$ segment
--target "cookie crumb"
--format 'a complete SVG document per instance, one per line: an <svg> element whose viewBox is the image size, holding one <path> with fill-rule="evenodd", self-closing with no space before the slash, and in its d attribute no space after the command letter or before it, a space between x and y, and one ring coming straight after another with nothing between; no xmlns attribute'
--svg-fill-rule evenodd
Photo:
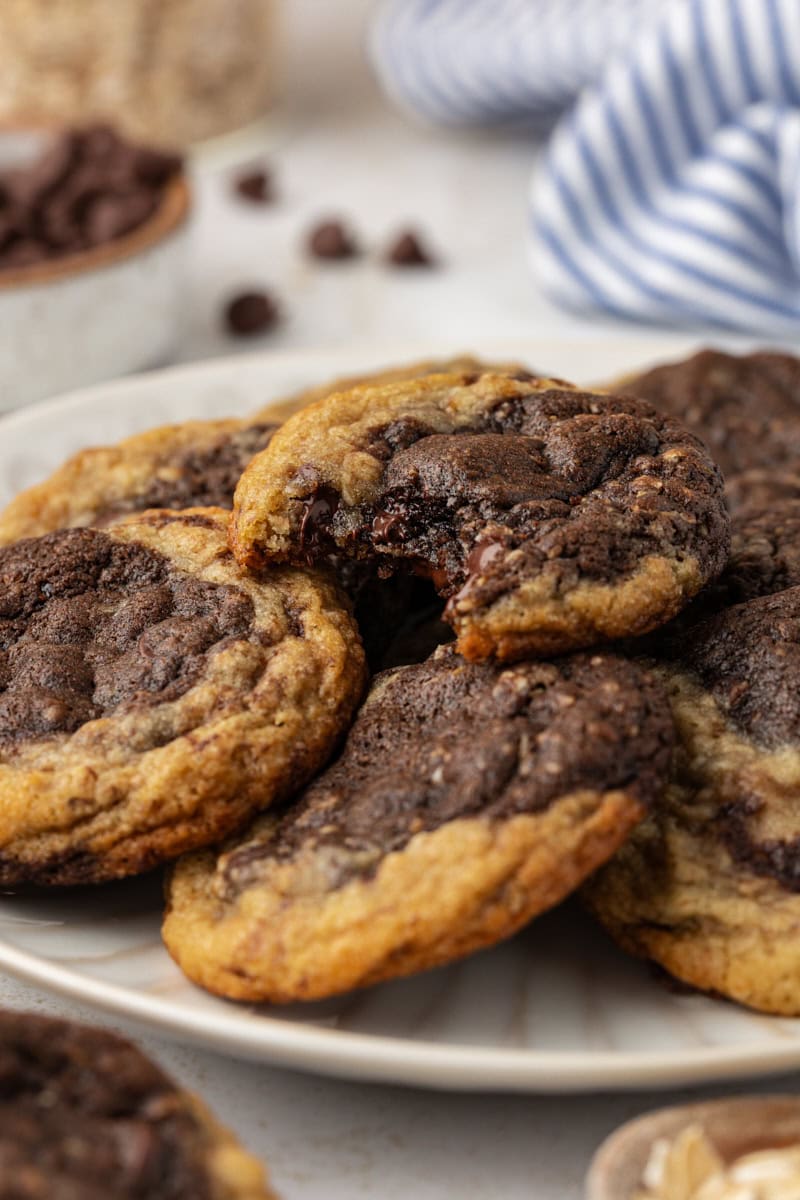
<svg viewBox="0 0 800 1200"><path fill-rule="evenodd" d="M390 245L384 260L391 265L405 267L414 267L418 266L431 267L436 265L436 261L415 231L407 230L400 233Z"/></svg>
<svg viewBox="0 0 800 1200"><path fill-rule="evenodd" d="M273 203L275 199L272 174L265 169L257 169L240 174L234 181L234 191L242 199L250 203L260 205L267 205Z"/></svg>
<svg viewBox="0 0 800 1200"><path fill-rule="evenodd" d="M327 260L340 260L357 257L359 253L359 248L351 232L341 220L327 220L320 223L312 229L308 237L307 246L309 253L314 257Z"/></svg>
<svg viewBox="0 0 800 1200"><path fill-rule="evenodd" d="M273 298L266 291L254 290L238 294L229 301L225 310L225 320L229 332L235 336L250 336L267 331L275 325L279 318L279 309Z"/></svg>

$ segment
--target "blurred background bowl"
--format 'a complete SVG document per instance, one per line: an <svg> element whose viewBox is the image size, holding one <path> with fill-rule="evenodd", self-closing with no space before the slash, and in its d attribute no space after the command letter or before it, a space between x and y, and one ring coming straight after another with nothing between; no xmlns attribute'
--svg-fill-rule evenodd
<svg viewBox="0 0 800 1200"><path fill-rule="evenodd" d="M97 120L109 121L127 135L151 143L180 147L239 128L264 114L274 96L275 0L58 0L4 0L0 6L0 127L28 127L79 124Z"/></svg>
<svg viewBox="0 0 800 1200"><path fill-rule="evenodd" d="M0 412L57 392L167 361L178 342L185 299L185 264L190 188L182 174L167 185L158 208L148 220L128 234L97 247L44 262L0 272ZM0 137L0 168L18 164L34 154L41 140L27 133Z"/></svg>

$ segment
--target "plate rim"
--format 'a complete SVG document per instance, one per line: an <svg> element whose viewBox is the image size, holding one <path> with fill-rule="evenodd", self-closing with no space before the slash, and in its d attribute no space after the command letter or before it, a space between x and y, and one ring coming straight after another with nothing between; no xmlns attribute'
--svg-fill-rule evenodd
<svg viewBox="0 0 800 1200"><path fill-rule="evenodd" d="M258 1061L320 1074L446 1090L482 1091L502 1090L541 1093L589 1093L609 1089L637 1091L657 1086L700 1085L744 1075L789 1073L800 1066L800 1036L771 1045L691 1047L681 1051L639 1052L611 1051L550 1051L502 1048L359 1033L287 1021L253 1012L253 1006L231 1007L231 1012L184 1009L179 1003L102 980L94 979L0 940L0 965L18 978L124 1018L153 1031L169 1032L182 1042L188 1041L238 1057L257 1057Z"/></svg>
<svg viewBox="0 0 800 1200"><path fill-rule="evenodd" d="M88 976L0 938L0 967L18 978L153 1030L230 1054L320 1074L449 1090L587 1093L605 1089L640 1090L656 1086L698 1085L762 1073L778 1074L800 1068L800 1035L744 1045L694 1046L676 1051L566 1050L516 1049L358 1032L280 1019L252 1011L252 1006L230 1006L230 1011L185 1008L180 1002ZM141 373L73 390L0 415L0 433L66 414L102 400L112 404L149 387L234 383L236 371L266 373L294 370L335 374L352 370L361 353L368 362L411 360L433 354L456 353L457 338L444 343L424 342L270 351L220 356ZM554 347L620 344L633 350L640 345L643 358L680 353L704 340L680 331L626 331L618 333L521 339L488 339L476 352L485 355L525 356L545 343ZM715 344L742 349L753 340L714 337ZM770 1019L763 1014L752 1013L754 1019Z"/></svg>

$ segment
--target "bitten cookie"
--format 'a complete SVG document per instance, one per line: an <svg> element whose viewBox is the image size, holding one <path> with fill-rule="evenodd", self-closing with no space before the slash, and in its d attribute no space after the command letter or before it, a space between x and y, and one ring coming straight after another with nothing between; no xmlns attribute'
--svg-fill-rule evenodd
<svg viewBox="0 0 800 1200"><path fill-rule="evenodd" d="M663 786L669 762L672 730L666 698L650 677L632 663L608 655L580 655L550 663L527 663L506 667L467 663L446 646L427 662L380 674L349 735L340 759L279 815L264 817L220 852L203 852L182 859L171 874L163 938L186 975L208 989L232 998L281 1002L319 998L446 963L501 940L562 899L617 848Z"/></svg>
<svg viewBox="0 0 800 1200"><path fill-rule="evenodd" d="M274 1200L261 1166L211 1115L200 1100L181 1089L129 1042L99 1029L18 1012L0 1011L0 1074L3 1083L0 1104L0 1200Z"/></svg>
<svg viewBox="0 0 800 1200"><path fill-rule="evenodd" d="M153 508L183 509L196 506L231 507L237 481L250 459L266 446L278 426L296 410L337 390L359 383L380 383L413 378L438 369L481 369L479 360L464 356L449 360L427 360L390 368L373 374L331 381L299 392L263 407L246 419L197 420L154 428L113 445L84 449L70 458L46 480L23 491L0 513L0 544L69 527L101 527L127 514ZM496 371L527 375L526 369L519 364L498 364Z"/></svg>
<svg viewBox="0 0 800 1200"><path fill-rule="evenodd" d="M626 950L654 960L683 981L767 1012L800 1015L800 808L800 587L732 607L695 627L683 638L679 657L663 664L657 673L669 689L678 738L673 777L665 796L606 867L587 886L585 893L591 909Z"/></svg>
<svg viewBox="0 0 800 1200"><path fill-rule="evenodd" d="M257 569L269 562L315 562L333 557L370 563L384 574L399 570L428 576L448 603L444 614L457 633L459 651L471 660L492 656L505 660L562 651L647 631L670 619L725 563L730 535L719 473L697 440L673 419L634 399L588 393L558 381L468 374L436 375L380 388L365 387L333 395L293 416L244 472L235 496L231 543L241 564Z"/></svg>
<svg viewBox="0 0 800 1200"><path fill-rule="evenodd" d="M0 548L0 881L1 885L91 883L141 872L186 850L223 838L257 811L299 787L325 762L360 696L364 678L363 655L355 625L333 583L307 571L283 568L260 583L238 570L225 541L227 514L220 509L194 509L179 513L153 511L104 530L64 530Z"/></svg>
<svg viewBox="0 0 800 1200"><path fill-rule="evenodd" d="M706 349L685 360L660 365L641 374L615 383L615 390L646 399L661 410L682 420L706 445L726 478L753 468L794 468L800 456L800 359L786 354L763 352L740 356Z"/></svg>

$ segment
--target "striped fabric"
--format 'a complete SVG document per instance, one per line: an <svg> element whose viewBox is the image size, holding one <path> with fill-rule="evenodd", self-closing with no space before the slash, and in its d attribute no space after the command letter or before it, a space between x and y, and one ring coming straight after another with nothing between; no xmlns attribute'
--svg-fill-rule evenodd
<svg viewBox="0 0 800 1200"><path fill-rule="evenodd" d="M637 320L721 326L785 336L800 330L800 0L383 0L374 22L370 47L382 80L395 101L428 119L452 124L541 121L563 112L538 162L531 190L532 257L537 279L551 296L574 310L600 309Z"/></svg>

